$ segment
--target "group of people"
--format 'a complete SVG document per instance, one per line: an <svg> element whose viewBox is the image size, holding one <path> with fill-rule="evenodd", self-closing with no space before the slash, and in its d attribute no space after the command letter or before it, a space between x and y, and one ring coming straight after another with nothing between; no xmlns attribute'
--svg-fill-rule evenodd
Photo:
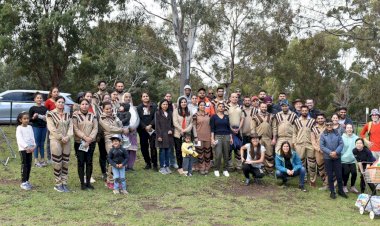
<svg viewBox="0 0 380 226"><path fill-rule="evenodd" d="M43 104L42 94L36 93L35 104L28 113L24 112L19 115L16 136L22 159L22 188L27 190L31 188L29 177L33 151L36 167L45 166L44 151L45 136L48 132L48 162L51 158L54 169L55 183L54 189L60 192L70 192L67 184L68 166L71 152L70 139L74 137L74 148L78 163L78 173L82 190L95 189L92 185L93 154L97 142L99 151L99 163L104 179L115 194L127 194L125 172L133 169L139 142L146 169L152 169L164 175L172 173L174 168L183 176L192 176L194 170L205 176L212 170L215 177L220 177L220 172L227 177L232 170L243 170L246 185L251 184L251 174L254 182L260 183L260 179L266 175L276 176L285 187L289 177L299 176L299 189L306 192L305 184L308 180L310 187L316 187L317 175L321 178L323 185L320 189L330 190L330 197L336 199L335 182L338 186L337 194L343 197L349 192L359 193L355 186L357 174L356 162L374 162L380 156L380 136L379 111L375 109L371 111L371 122L365 125L359 137L353 133L353 123L347 116L347 108L341 107L329 118L315 108L313 99L288 101L285 93L279 94L277 103L262 89L257 96L241 96L241 91L237 88L226 100L224 87L217 88L215 97L212 89L207 90L201 87L194 95L189 85L184 87L184 94L173 103L171 93L166 93L158 105L151 100L147 92L141 93L141 103L135 107L130 93L124 91L124 82L116 82L113 90L108 93L106 81L99 81L97 93L83 92L78 95L77 103L72 113L64 112L65 99L60 95L57 87L51 89L48 100ZM361 193L365 188L364 178L361 173ZM350 187L348 181L351 174ZM369 139L365 138L368 132ZM359 166L366 168L365 164Z"/></svg>

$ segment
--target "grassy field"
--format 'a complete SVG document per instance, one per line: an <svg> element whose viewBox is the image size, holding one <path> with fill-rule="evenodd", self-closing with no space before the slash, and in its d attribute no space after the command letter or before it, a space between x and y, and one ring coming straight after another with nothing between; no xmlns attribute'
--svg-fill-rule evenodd
<svg viewBox="0 0 380 226"><path fill-rule="evenodd" d="M165 176L156 172L143 170L144 163L140 153L135 167L136 171L131 173L127 173L127 181L130 194L126 196L112 194L100 180L100 170L98 164L98 150L93 161L96 162L94 175L97 180L94 191L80 191L79 181L76 170L76 159L74 154L71 155L69 178L69 183L72 193L59 193L53 190L54 179L52 167L40 168L33 167L30 181L34 186L34 190L28 192L20 189L20 158L11 160L7 167L0 165L0 225L216 225L350 225L367 225L380 224L379 218L374 222L369 219L368 214L360 215L354 204L357 196L349 193L349 199L344 199L339 197L335 200L330 200L328 192L308 187L309 192L303 193L296 189L297 179L290 180L293 187L287 188L282 188L278 186L274 178L266 177L263 185L244 186L242 173L232 172L230 178L220 177L195 175L189 178L174 174ZM16 151L15 127L2 127L12 142L12 146Z"/></svg>

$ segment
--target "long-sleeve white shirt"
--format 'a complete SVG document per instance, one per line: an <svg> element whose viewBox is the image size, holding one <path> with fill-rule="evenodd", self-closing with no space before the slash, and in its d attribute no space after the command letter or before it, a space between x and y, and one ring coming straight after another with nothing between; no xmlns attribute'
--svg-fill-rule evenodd
<svg viewBox="0 0 380 226"><path fill-rule="evenodd" d="M29 146L34 146L36 145L35 142L33 130L31 126L29 125L26 127L19 125L16 130L16 137L19 151L27 150L25 149Z"/></svg>

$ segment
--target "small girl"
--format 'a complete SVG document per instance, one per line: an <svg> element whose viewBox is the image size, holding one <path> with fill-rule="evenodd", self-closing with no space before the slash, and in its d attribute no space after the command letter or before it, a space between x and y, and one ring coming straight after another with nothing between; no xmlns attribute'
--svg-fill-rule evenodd
<svg viewBox="0 0 380 226"><path fill-rule="evenodd" d="M128 129L130 124L131 114L129 111L130 109L130 104L128 103L120 103L120 106L117 113L117 117L119 118L122 123L124 129ZM129 139L127 135L122 135L122 147L126 149L128 149L130 146L131 145Z"/></svg>
<svg viewBox="0 0 380 226"><path fill-rule="evenodd" d="M191 135L190 133L186 133L185 136L185 142L183 143L182 144L181 148L183 160L183 175L188 176L192 176L192 168L194 160L193 157L197 157L198 155L198 154L195 150L195 148L191 140Z"/></svg>
<svg viewBox="0 0 380 226"><path fill-rule="evenodd" d="M18 125L16 131L16 136L18 147L20 153L21 159L21 170L22 182L20 187L25 190L31 190L32 186L29 182L32 160L32 154L36 146L33 130L29 123L29 112L22 112L17 116L17 121Z"/></svg>

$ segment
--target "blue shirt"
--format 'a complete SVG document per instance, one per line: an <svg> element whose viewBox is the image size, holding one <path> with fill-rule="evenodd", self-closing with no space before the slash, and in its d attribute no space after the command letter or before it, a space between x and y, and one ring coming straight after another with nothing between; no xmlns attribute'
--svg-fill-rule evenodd
<svg viewBox="0 0 380 226"><path fill-rule="evenodd" d="M216 135L230 135L231 133L230 125L229 121L229 117L226 115L223 116L223 118L221 118L216 114L211 117L210 122L211 132L213 132L215 136Z"/></svg>

